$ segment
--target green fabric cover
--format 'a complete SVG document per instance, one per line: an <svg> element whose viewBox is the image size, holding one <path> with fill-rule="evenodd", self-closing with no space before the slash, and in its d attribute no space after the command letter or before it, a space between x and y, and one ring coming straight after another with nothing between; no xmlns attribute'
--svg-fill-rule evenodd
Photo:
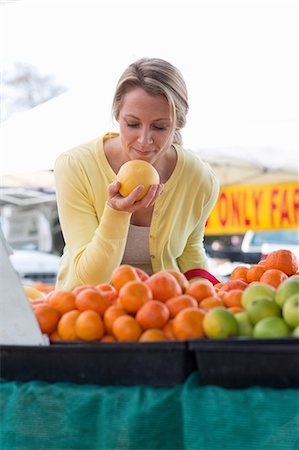
<svg viewBox="0 0 299 450"><path fill-rule="evenodd" d="M129 387L113 386L79 385L69 383L21 382L1 381L1 422L0 445L1 450L61 449L100 450L132 450L158 449L203 450L246 449L299 450L299 389L275 389L256 387L235 390L222 388L215 386L201 386L197 373L193 373L184 384L171 388L155 388L147 386L133 386Z"/></svg>

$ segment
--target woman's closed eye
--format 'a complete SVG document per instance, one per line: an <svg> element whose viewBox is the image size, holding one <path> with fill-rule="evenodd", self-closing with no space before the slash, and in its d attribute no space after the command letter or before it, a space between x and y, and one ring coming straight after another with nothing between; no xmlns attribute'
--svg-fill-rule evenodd
<svg viewBox="0 0 299 450"><path fill-rule="evenodd" d="M166 125L152 125L152 128L159 131L163 131L167 129L169 127ZM127 126L131 128L136 128L140 127L140 125L139 123L127 122Z"/></svg>

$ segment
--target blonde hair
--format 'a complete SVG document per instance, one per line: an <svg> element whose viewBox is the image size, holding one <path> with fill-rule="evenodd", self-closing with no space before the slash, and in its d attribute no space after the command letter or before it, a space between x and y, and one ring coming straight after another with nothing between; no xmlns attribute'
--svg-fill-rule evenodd
<svg viewBox="0 0 299 450"><path fill-rule="evenodd" d="M180 131L186 124L186 116L189 110L187 87L180 71L170 63L162 59L156 58L142 58L129 65L120 78L117 85L112 105L112 113L114 118L118 121L120 111L124 95L130 90L134 88L140 87L146 91L149 95L164 95L168 101L172 112L174 125L175 129L173 139L173 144L182 144L182 137Z"/></svg>

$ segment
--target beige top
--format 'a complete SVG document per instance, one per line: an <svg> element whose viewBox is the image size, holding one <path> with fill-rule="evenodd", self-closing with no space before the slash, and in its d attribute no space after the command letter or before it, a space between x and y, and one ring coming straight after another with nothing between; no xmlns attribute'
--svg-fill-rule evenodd
<svg viewBox="0 0 299 450"><path fill-rule="evenodd" d="M129 264L139 268L143 270L150 275L153 273L152 268L149 247L149 236L150 226L139 226L130 224L128 234L124 255L123 257L122 264Z"/></svg>

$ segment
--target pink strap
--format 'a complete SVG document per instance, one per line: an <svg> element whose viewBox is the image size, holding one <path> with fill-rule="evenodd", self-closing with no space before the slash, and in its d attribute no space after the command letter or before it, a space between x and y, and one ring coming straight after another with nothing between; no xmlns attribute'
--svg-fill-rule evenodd
<svg viewBox="0 0 299 450"><path fill-rule="evenodd" d="M189 280L196 277L200 277L208 279L213 285L214 285L221 282L209 272L206 270L196 268L198 269L193 269L189 270L184 273L185 277Z"/></svg>

